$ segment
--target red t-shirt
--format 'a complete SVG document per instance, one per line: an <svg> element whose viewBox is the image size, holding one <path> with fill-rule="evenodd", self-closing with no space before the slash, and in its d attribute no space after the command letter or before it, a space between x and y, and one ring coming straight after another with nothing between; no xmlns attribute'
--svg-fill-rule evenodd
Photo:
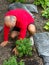
<svg viewBox="0 0 49 65"><path fill-rule="evenodd" d="M5 15L6 16L12 16L10 15L18 17L17 18L16 27L20 28L20 33L18 37L18 39L23 38L21 39L25 38L27 29L27 27L30 23L34 23L34 18L32 18L32 17L26 10L18 8L18 9L8 11ZM4 41L8 41L8 37L10 29L11 28L7 27L4 23Z"/></svg>

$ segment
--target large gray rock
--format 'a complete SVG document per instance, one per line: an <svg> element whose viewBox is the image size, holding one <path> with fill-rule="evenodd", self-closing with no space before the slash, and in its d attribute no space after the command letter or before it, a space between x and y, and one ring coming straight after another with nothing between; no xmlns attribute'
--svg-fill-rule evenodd
<svg viewBox="0 0 49 65"><path fill-rule="evenodd" d="M45 62L49 63L49 56L43 56L44 62L45 64Z"/></svg>
<svg viewBox="0 0 49 65"><path fill-rule="evenodd" d="M30 12L34 12L38 13L37 6L36 6L33 4L24 4Z"/></svg>
<svg viewBox="0 0 49 65"><path fill-rule="evenodd" d="M32 17L36 17L30 12L34 12L38 13L37 6L36 6L32 4L23 4L19 2L15 2L15 3L10 4L8 8L8 10L12 10L18 8L22 8L26 10Z"/></svg>
<svg viewBox="0 0 49 65"><path fill-rule="evenodd" d="M30 12L34 12L38 13L37 6L36 6L33 4L23 4L19 2L15 2L15 3L10 4L8 8L8 10L14 9L17 8L23 8L30 11Z"/></svg>
<svg viewBox="0 0 49 65"><path fill-rule="evenodd" d="M27 7L19 2L15 2L15 3L9 5L8 10L12 10L18 8L22 8L26 10L33 18L34 16L27 8Z"/></svg>
<svg viewBox="0 0 49 65"><path fill-rule="evenodd" d="M49 63L44 63L44 65L49 65Z"/></svg>
<svg viewBox="0 0 49 65"><path fill-rule="evenodd" d="M44 65L49 65L49 56L41 56L43 57Z"/></svg>
<svg viewBox="0 0 49 65"><path fill-rule="evenodd" d="M49 56L49 32L44 32L42 33L38 33L34 35L34 41L37 49L39 53L39 55Z"/></svg>
<svg viewBox="0 0 49 65"><path fill-rule="evenodd" d="M10 4L8 8L8 10L10 10L18 8L24 8L23 4L20 3L20 2L17 2Z"/></svg>
<svg viewBox="0 0 49 65"><path fill-rule="evenodd" d="M38 33L34 35L34 39L35 45L38 51L40 57L40 55L41 55L43 59L44 63L44 65L49 65L49 32L45 32L41 33Z"/></svg>

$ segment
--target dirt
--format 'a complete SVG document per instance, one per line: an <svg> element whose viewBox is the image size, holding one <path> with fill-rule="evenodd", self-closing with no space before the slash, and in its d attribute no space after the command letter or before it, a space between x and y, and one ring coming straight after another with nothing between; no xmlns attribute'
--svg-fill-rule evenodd
<svg viewBox="0 0 49 65"><path fill-rule="evenodd" d="M39 32L45 32L45 30L43 28L44 25L47 20L41 16L41 14L42 8L38 6L38 9L39 13L37 14L38 13L33 13L35 16L35 25L38 33ZM33 55L30 59L30 57L26 58L23 58L25 62L26 65L43 65L42 59L40 58L35 48L34 49ZM5 48L0 47L0 65L2 65L2 64L4 60L9 58L12 54L11 53L12 48L12 44L8 44L8 46L4 47ZM8 0L0 0L0 25L3 26L4 24L3 18L4 20L4 15L8 8L9 2L6 1ZM0 42L3 41L3 30L0 34Z"/></svg>
<svg viewBox="0 0 49 65"><path fill-rule="evenodd" d="M45 32L47 31L43 29L43 28L45 24L48 20L49 19L47 19L43 17L42 17L41 13L43 10L40 6L36 7L38 8L38 12L40 12L38 14L34 13L35 17L35 25L38 33L41 32Z"/></svg>
<svg viewBox="0 0 49 65"><path fill-rule="evenodd" d="M25 65L38 65L40 64L36 61L38 60L26 60Z"/></svg>

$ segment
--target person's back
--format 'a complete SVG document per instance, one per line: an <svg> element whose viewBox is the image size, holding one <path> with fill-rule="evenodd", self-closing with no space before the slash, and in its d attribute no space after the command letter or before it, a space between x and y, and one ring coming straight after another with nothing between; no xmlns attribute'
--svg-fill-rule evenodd
<svg viewBox="0 0 49 65"><path fill-rule="evenodd" d="M17 21L19 21L19 23L24 24L26 24L26 21L28 25L30 22L33 22L31 21L35 19L33 18L32 17L26 10L21 8L16 8L18 9L11 10L6 13L5 16L11 16L12 15L17 17ZM20 23L20 21L21 21L21 22ZM23 21L23 22L22 23L22 21Z"/></svg>

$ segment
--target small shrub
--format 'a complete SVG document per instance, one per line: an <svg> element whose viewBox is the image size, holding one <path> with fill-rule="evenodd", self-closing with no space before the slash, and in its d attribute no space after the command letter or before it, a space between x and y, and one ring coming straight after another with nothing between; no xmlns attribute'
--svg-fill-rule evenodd
<svg viewBox="0 0 49 65"><path fill-rule="evenodd" d="M19 63L19 65L25 65L25 64L22 59Z"/></svg>
<svg viewBox="0 0 49 65"><path fill-rule="evenodd" d="M20 62L17 62L16 58L17 57L13 56L11 57L7 60L6 59L3 63L3 65L25 65L25 64L22 59Z"/></svg>
<svg viewBox="0 0 49 65"><path fill-rule="evenodd" d="M17 49L19 53L19 57L22 57L23 55L27 55L31 56L32 54L32 50L31 43L30 39L25 38L25 39L22 40L22 39L16 41L16 49Z"/></svg>
<svg viewBox="0 0 49 65"><path fill-rule="evenodd" d="M43 11L42 12L42 16L46 18L49 18L49 8L48 8Z"/></svg>
<svg viewBox="0 0 49 65"><path fill-rule="evenodd" d="M34 4L39 5L41 5L43 9L47 9L45 8L49 7L49 0L35 0L34 3Z"/></svg>
<svg viewBox="0 0 49 65"><path fill-rule="evenodd" d="M3 63L3 65L18 65L17 60L16 62L16 58L17 57L14 56L10 57L7 61L6 59Z"/></svg>
<svg viewBox="0 0 49 65"><path fill-rule="evenodd" d="M41 6L44 10L42 12L42 16L46 17L44 18L49 18L49 0L35 0L34 3L36 5L41 5Z"/></svg>
<svg viewBox="0 0 49 65"><path fill-rule="evenodd" d="M49 22L47 22L44 27L45 30L49 31Z"/></svg>

